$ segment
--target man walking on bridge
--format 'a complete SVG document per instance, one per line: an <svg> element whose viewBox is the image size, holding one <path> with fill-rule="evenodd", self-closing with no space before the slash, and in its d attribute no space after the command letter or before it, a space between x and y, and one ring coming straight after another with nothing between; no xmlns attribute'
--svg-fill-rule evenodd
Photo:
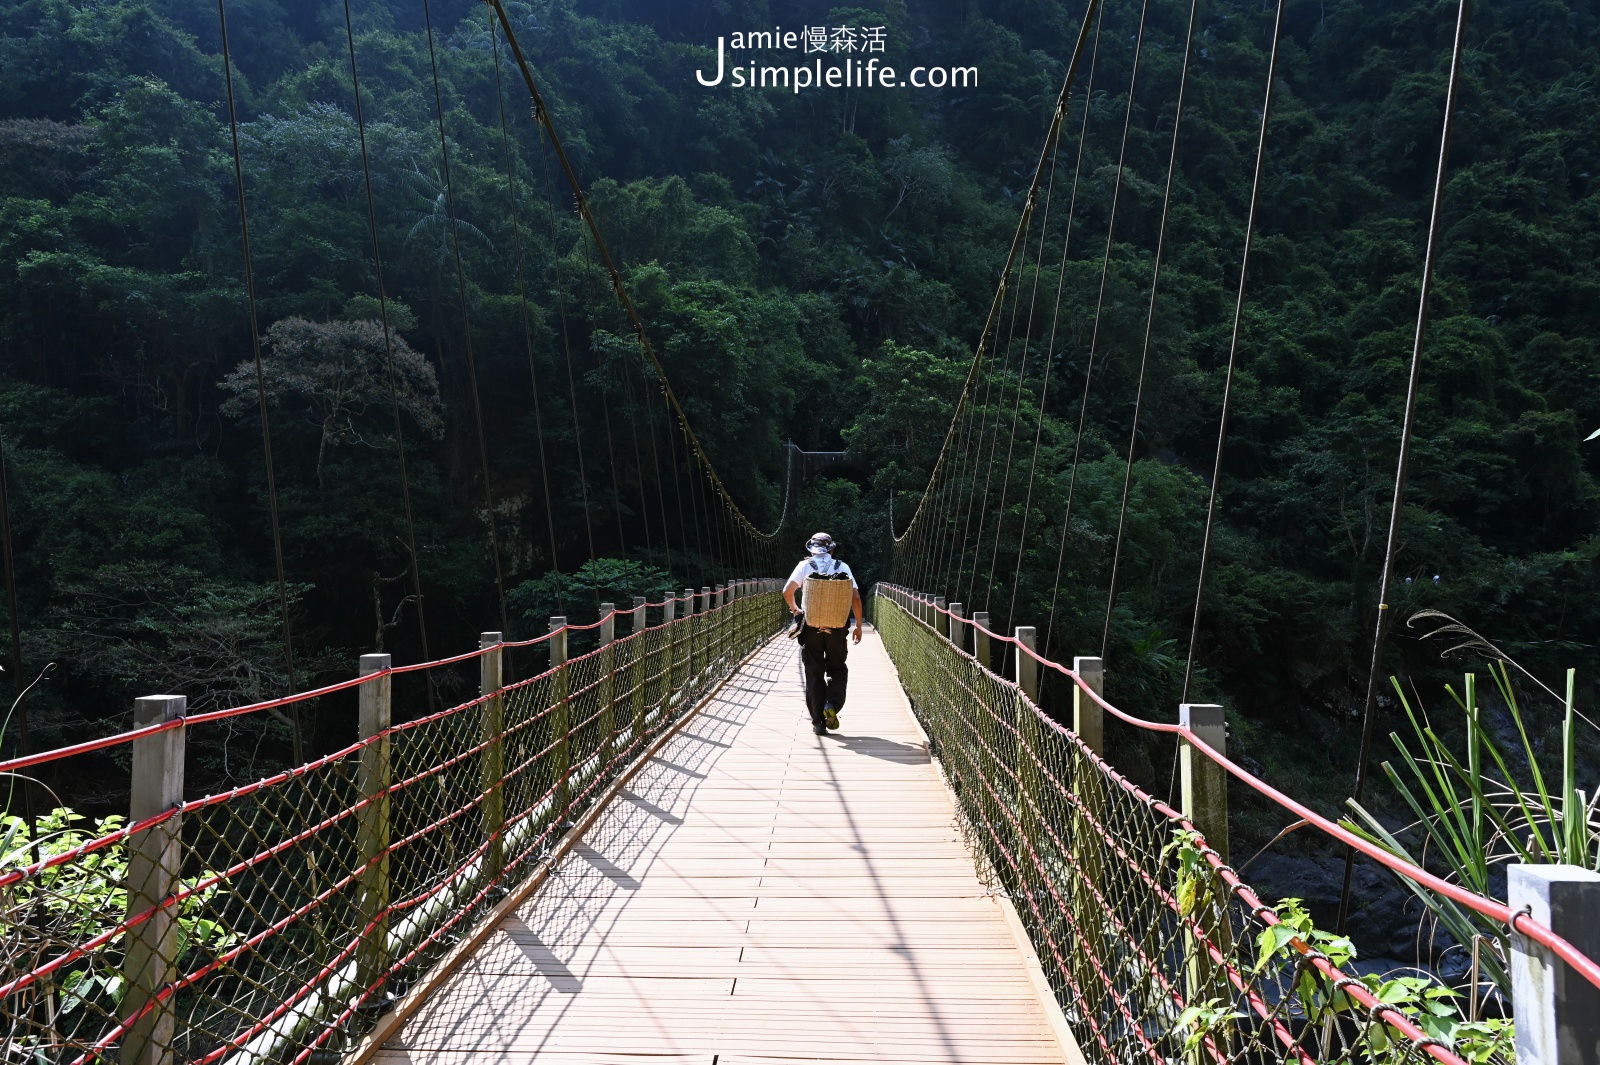
<svg viewBox="0 0 1600 1065"><path fill-rule="evenodd" d="M850 613L857 619L852 640L858 644L862 637L863 608L858 586L848 565L832 557L837 545L829 534L819 531L806 544L809 556L798 564L785 586L783 595L794 616L796 629L790 636L798 635L805 678L806 700L815 735L839 727L838 713L844 706L848 676L846 635ZM804 588L802 605L796 604L796 592Z"/></svg>

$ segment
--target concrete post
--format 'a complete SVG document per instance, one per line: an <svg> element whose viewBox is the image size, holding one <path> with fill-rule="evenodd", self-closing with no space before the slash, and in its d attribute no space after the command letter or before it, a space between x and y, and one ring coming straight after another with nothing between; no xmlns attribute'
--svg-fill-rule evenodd
<svg viewBox="0 0 1600 1065"><path fill-rule="evenodd" d="M559 824L567 820L567 812L570 802L571 742L571 707L569 697L568 640L567 620L566 616L553 616L549 619L550 639L550 665L554 672L551 685L551 728L552 751L551 777L556 786L552 803L552 824Z"/></svg>
<svg viewBox="0 0 1600 1065"><path fill-rule="evenodd" d="M643 596L634 596L633 600L632 619L632 632L636 634L642 632L647 626L647 599Z"/></svg>
<svg viewBox="0 0 1600 1065"><path fill-rule="evenodd" d="M947 640L950 638L950 626L948 616L943 612L947 607L947 602L945 596L934 596L930 621L935 631Z"/></svg>
<svg viewBox="0 0 1600 1065"><path fill-rule="evenodd" d="M1105 756L1103 709L1078 686L1074 684L1073 695L1073 729L1092 752ZM1095 693L1103 698L1105 677L1103 660L1097 657L1075 657L1074 670L1079 676Z"/></svg>
<svg viewBox="0 0 1600 1065"><path fill-rule="evenodd" d="M167 1065L174 1060L175 1017L171 996L146 1009L162 988L177 976L179 930L175 907L164 907L127 932L123 968L124 990L118 1017L133 1020L123 1038L120 1059L126 1065ZM126 914L130 919L152 910L178 889L181 877L181 814L130 836L127 847ZM172 809L183 800L185 728L181 726L133 741L129 824L136 823ZM135 699L133 724L136 728L185 719L186 696L158 695Z"/></svg>
<svg viewBox="0 0 1600 1065"><path fill-rule="evenodd" d="M712 591L709 586L702 586L698 599L697 612L702 613L708 612L711 608L710 603Z"/></svg>
<svg viewBox="0 0 1600 1065"><path fill-rule="evenodd" d="M392 677L383 674L368 681L359 688L358 737L368 742L361 752L358 773L358 793L367 803L359 812L356 826L358 855L363 871L359 878L358 907L362 926L366 930L357 951L357 983L362 990L375 986L391 966L388 950L390 878L389 874L391 755L391 742L386 734L392 723ZM359 659L360 676L386 672L392 665L389 654L366 654Z"/></svg>
<svg viewBox="0 0 1600 1065"><path fill-rule="evenodd" d="M948 620L949 635L950 641L957 650L965 650L966 638L966 627L963 622L964 614L964 605L958 602L949 604L950 616Z"/></svg>
<svg viewBox="0 0 1600 1065"><path fill-rule="evenodd" d="M1036 650L1036 626L1017 626L1014 634L1021 645L1018 649L1016 659L1016 680L1021 689L1034 704L1038 706L1039 688L1038 663L1032 656L1024 651L1023 646L1029 651Z"/></svg>
<svg viewBox="0 0 1600 1065"><path fill-rule="evenodd" d="M1545 947L1514 931L1511 936L1511 976L1517 1065L1593 1065L1600 1060L1600 991ZM1528 909L1532 919L1547 927L1592 959L1600 958L1600 873L1576 865L1519 865L1508 865L1508 904L1513 913Z"/></svg>
<svg viewBox="0 0 1600 1065"><path fill-rule="evenodd" d="M486 870L491 880L499 876L504 864L504 844L502 836L504 825L503 753L504 715L503 697L498 693L503 686L503 653L499 646L504 640L501 632L485 632L480 634L480 648L493 648L480 655L480 697L493 695L480 705L481 741L484 745L481 762L481 787L484 797L482 805L484 834L489 841L485 855Z"/></svg>
<svg viewBox="0 0 1600 1065"><path fill-rule="evenodd" d="M992 671L993 667L990 637L986 631L990 625L990 614L986 611L975 611L972 617L974 646L973 653L975 658L984 669Z"/></svg>
<svg viewBox="0 0 1600 1065"><path fill-rule="evenodd" d="M1184 739L1180 749L1180 771L1183 814L1191 820L1223 862L1228 862L1228 812L1226 771ZM1180 723L1190 729L1196 736L1219 754L1226 754L1225 714L1222 706L1214 704L1182 704L1179 711Z"/></svg>

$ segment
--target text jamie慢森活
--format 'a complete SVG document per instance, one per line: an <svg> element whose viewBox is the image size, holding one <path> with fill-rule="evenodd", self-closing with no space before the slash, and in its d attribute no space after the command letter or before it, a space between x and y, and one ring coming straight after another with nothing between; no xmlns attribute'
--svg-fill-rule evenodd
<svg viewBox="0 0 1600 1065"><path fill-rule="evenodd" d="M708 77L703 69L696 69L696 80L704 87L718 87L726 82L735 88L782 88L795 93L814 88L917 88L974 87L978 81L977 67L914 66L903 78L894 66L885 65L875 56L864 60L853 58L852 53L884 53L887 40L886 27L817 26L787 31L778 26L770 31L737 32L717 39L717 67L714 77ZM759 65L754 59L728 67L727 52L797 51L817 57L809 63L790 65ZM843 57L843 61L824 64L823 54Z"/></svg>

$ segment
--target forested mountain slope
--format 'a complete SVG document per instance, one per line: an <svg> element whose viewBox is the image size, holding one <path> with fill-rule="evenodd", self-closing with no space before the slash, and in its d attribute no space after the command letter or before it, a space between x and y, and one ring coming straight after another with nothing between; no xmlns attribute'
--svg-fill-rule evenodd
<svg viewBox="0 0 1600 1065"><path fill-rule="evenodd" d="M812 479L788 529L796 548L814 525L840 536L864 578L881 577L891 498L902 523L928 476L990 302L1083 10L1057 0L872 0L848 6L773 0L555 0L507 5L604 230L694 427L751 519L770 525L781 507L786 443L852 452L835 477ZM110 729L134 694L177 686L202 705L262 696L284 685L260 436L246 363L251 346L215 5L199 0L0 0L0 423L5 433L26 674L61 663L31 700L35 747ZM1455 5L1421 0L1289 0L1201 658L1201 694L1238 708L1237 748L1321 800L1347 789L1412 329ZM1600 623L1600 443L1581 443L1600 423L1600 111L1595 4L1494 0L1473 9L1401 564L1400 616L1432 606L1456 615L1548 677L1570 665L1592 682ZM447 213L454 193L508 584L536 581L552 568L528 363L547 390L541 419L559 564L638 550L638 514L609 472L593 426L625 404L609 366L630 356L625 327L550 165L509 61L497 73L486 7L448 0L431 7L452 174L445 187L422 2L356 0L351 7L390 307L409 347L403 421L433 649L460 649L497 623ZM1202 0L1109 659L1111 697L1150 716L1170 717L1178 697L1273 11L1260 3ZM272 352L357 334L378 313L342 4L228 0L260 326ZM381 637L402 658L421 652L395 576L407 567L387 393L361 378L339 392L291 380L270 394L283 535L302 668L312 677L338 674ZM1053 652L1097 652L1188 5L1152 0L1138 86ZM1125 108L1138 7L1109 6L1095 55L1092 105L1039 451L1035 535L1001 549L973 604L1026 623L1048 611ZM976 66L968 89L765 91L699 85L721 35L811 25L885 26L893 62ZM212 777L238 777L286 756L281 725L267 723L249 763L217 757ZM1438 649L1398 639L1393 662L1431 684ZM514 624L540 628L540 585L513 594ZM1164 783L1162 752L1127 750L1130 770ZM352 727L335 704L315 740L326 747ZM521 199L508 199L501 100ZM1024 390L1030 429L1044 360L1036 357ZM1075 162L1079 94L1059 165ZM706 577L681 551L674 586ZM563 329L576 371L569 403Z"/></svg>

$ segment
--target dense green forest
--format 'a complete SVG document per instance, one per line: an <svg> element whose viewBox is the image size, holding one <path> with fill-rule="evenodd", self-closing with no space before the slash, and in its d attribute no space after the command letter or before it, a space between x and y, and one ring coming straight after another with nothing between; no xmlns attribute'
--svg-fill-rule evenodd
<svg viewBox="0 0 1600 1065"><path fill-rule="evenodd" d="M357 0L349 8L364 114L357 124L344 6L289 0L227 0L239 143L299 685L346 675L361 651L423 652L408 574L414 541L431 652L459 651L500 624L497 555L513 633L532 634L556 608L584 618L598 600L723 579L753 557L709 497L684 503L685 440L671 431L485 6L464 0ZM544 0L507 6L594 211L693 429L751 523L781 528L780 559L826 526L865 579L889 576L888 521L903 527L929 477L991 302L1083 10L1061 0L866 0L846 7L798 0ZM27 701L34 749L120 728L133 695L177 689L205 708L282 692L286 676L217 6L200 0L0 0L0 394L25 680L58 663ZM1235 746L1276 780L1329 805L1349 788L1456 5L1428 0L1286 0L1284 38L1200 657L1199 695L1236 707ZM1600 668L1600 443L1582 443L1600 423L1600 109L1595 5L1493 0L1473 9L1400 565L1399 615L1440 608L1494 640L1547 680L1574 665L1587 686ZM1038 327L1019 406L1032 510L1012 490L992 563L942 591L1011 624L1054 618L1050 650L1062 657L1098 652L1188 5L1151 0L1067 550L1059 541L1131 70L1137 5L1109 5L1101 33L1057 339L1047 352ZM1204 0L1182 134L1108 657L1109 695L1131 709L1168 720L1178 700L1273 14L1270 4ZM978 84L954 90L703 88L719 35L809 25L885 26L893 62L976 66ZM242 777L287 757L286 725L262 718L245 757L213 752L195 784ZM1429 695L1446 663L1400 629L1391 660ZM394 404L382 375L374 223L401 379ZM785 508L789 442L849 455L815 471ZM1121 755L1135 776L1167 786L1164 753L1129 744ZM350 715L333 702L310 730L317 749L350 735ZM116 788L113 774L56 780L86 804ZM1074 167L1081 91L1061 142L1060 174ZM1045 368L1054 376L1030 462Z"/></svg>

